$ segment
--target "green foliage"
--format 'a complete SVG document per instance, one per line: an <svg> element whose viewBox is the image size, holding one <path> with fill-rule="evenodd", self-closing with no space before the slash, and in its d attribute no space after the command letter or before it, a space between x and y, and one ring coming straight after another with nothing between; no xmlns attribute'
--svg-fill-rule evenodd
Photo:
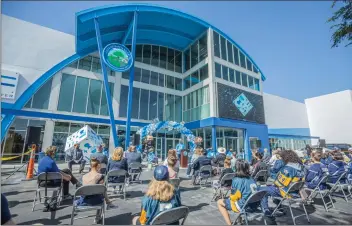
<svg viewBox="0 0 352 226"><path fill-rule="evenodd" d="M333 43L332 47L338 47L338 46L342 41L347 40L347 42L346 47L352 44L352 0L344 0L338 2L344 5L341 8L336 11L332 17L328 19L328 22L333 23L335 24L330 27L335 30L332 36L331 40ZM334 8L338 0L334 0L333 5L332 3L332 8Z"/></svg>

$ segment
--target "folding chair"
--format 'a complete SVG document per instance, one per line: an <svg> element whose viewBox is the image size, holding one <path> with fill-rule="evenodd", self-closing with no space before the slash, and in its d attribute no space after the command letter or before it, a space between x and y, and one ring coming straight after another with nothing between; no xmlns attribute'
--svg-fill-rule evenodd
<svg viewBox="0 0 352 226"><path fill-rule="evenodd" d="M266 184L269 174L267 170L260 170L256 175L252 175L254 180L258 183L257 184L261 185L262 183L265 184ZM259 181L257 180L261 177L265 178L264 179L264 181Z"/></svg>
<svg viewBox="0 0 352 226"><path fill-rule="evenodd" d="M291 205L291 203L298 203L296 202L302 203L302 199L299 197L293 197L295 196L291 194L295 192L299 193L299 191L303 188L304 184L303 180L298 182L293 182L290 186L285 196L283 197L271 197L280 201L276 208L274 210L272 214L272 216L274 215L276 211L280 208L281 204L283 204L284 200L288 202L288 206L290 210L291 215L294 225L296 225L295 221L296 219L297 218L305 215L307 218L309 224L310 222L310 220L304 204L303 207L305 214L297 215L299 216L294 216L293 213Z"/></svg>
<svg viewBox="0 0 352 226"><path fill-rule="evenodd" d="M142 167L142 164L137 162L134 162L130 163L130 164L128 168L128 172L130 176L131 179L128 181L131 183L137 182L138 184L138 181L141 185L142 183L141 179L140 181L140 177L142 170L141 171Z"/></svg>
<svg viewBox="0 0 352 226"><path fill-rule="evenodd" d="M126 186L125 186L128 179L127 176L127 171L125 170L120 169L118 170L112 170L107 173L107 179L105 181L105 185L107 189L111 186L114 186L114 192L116 187L117 186L122 186L123 196L124 196L124 200L126 200ZM115 183L113 182L109 182L109 178L112 177L121 177L124 176L125 178L124 182Z"/></svg>
<svg viewBox="0 0 352 226"><path fill-rule="evenodd" d="M350 202L347 200L350 198L352 198L352 195L350 189L348 188L349 184L347 182L347 176L346 178L347 172L345 172L341 174L341 175L336 182L337 183L327 183L331 188L329 192L332 195L334 195L338 197L342 197L333 193L337 192L335 191L341 190L341 191L346 202ZM346 180L346 183L344 184L341 183L341 180L344 179ZM348 194L347 196L344 190L346 188L347 188Z"/></svg>
<svg viewBox="0 0 352 226"><path fill-rule="evenodd" d="M189 212L189 208L185 206L181 206L181 207L174 208L167 210L163 211L156 216L154 218L151 222L150 225L169 225L177 222L183 219L180 223L180 225L184 225L184 223L187 217Z"/></svg>
<svg viewBox="0 0 352 226"><path fill-rule="evenodd" d="M213 188L215 189L214 194L210 202L215 201L216 197L224 198L228 195L227 194L231 189L231 185L229 186L225 186L225 183L229 181L231 181L230 185L231 184L234 177L235 177L235 173L226 173L219 182L219 186Z"/></svg>
<svg viewBox="0 0 352 226"><path fill-rule="evenodd" d="M57 207L59 207L62 198L61 193L63 185L63 177L61 173L57 172L49 172L47 173L42 173L38 175L37 182L38 184L33 203L32 212L34 211L36 205L39 204L44 204L46 203L48 199L56 197L57 199L56 203L58 203ZM47 196L48 189L52 189L53 191L53 195L55 191L57 191L57 195L53 196ZM48 184L49 181L53 182L58 181L60 181L60 185L52 185ZM41 196L41 191L44 189L45 194L44 197ZM44 186L40 186L41 181L42 182L46 182ZM39 203L37 203L37 198L39 194ZM42 203L42 197L44 200Z"/></svg>
<svg viewBox="0 0 352 226"><path fill-rule="evenodd" d="M311 192L309 196L307 198L308 201L310 201L315 198L319 194L322 200L325 209L328 213L328 205L331 204L333 208L335 207L328 189L321 189L320 186L322 184L326 184L330 176L327 175L323 176L317 185L314 189L306 188L302 188ZM330 201L326 202L325 203L325 199L326 195L328 197Z"/></svg>
<svg viewBox="0 0 352 226"><path fill-rule="evenodd" d="M174 179L169 179L169 181L173 186L174 184L174 186L177 190L179 187L180 182L180 178L172 178Z"/></svg>
<svg viewBox="0 0 352 226"><path fill-rule="evenodd" d="M102 219L102 225L106 224L105 223L105 202L104 200L101 204L93 205L80 206L76 205L76 200L77 200L79 196L101 195L105 197L105 193L107 192L107 188L103 185L98 184L100 185L86 185L79 188L75 192L73 201L71 219L71 225L73 225L74 220L85 218L93 216L94 215L90 215L77 218L74 218L74 214L77 212L82 212L95 210L100 212Z"/></svg>
<svg viewBox="0 0 352 226"><path fill-rule="evenodd" d="M260 216L263 218L265 225L267 225L266 218L265 220L264 214L261 210L257 212L247 212L246 210L250 204L257 203L255 202L260 202L267 193L268 192L263 190L261 191L257 191L250 196L247 200L242 208L241 208L239 213L237 217L233 222L232 225L235 225L240 217L243 215L244 215L244 217L246 225L248 225L248 215L250 215L254 218L255 217Z"/></svg>
<svg viewBox="0 0 352 226"><path fill-rule="evenodd" d="M205 186L207 182L210 177L211 177L212 173L212 166L210 165L206 165L201 167L198 173L198 175L195 175L195 181L199 181L199 184L202 188L202 181L206 180L205 181L204 184Z"/></svg>

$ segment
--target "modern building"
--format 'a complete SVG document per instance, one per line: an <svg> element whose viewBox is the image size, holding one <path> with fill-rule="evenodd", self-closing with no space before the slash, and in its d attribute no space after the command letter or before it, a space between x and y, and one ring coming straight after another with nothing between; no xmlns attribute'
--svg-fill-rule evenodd
<svg viewBox="0 0 352 226"><path fill-rule="evenodd" d="M168 8L143 4L108 6L85 10L76 14L76 32L75 36L2 14L2 79L12 79L15 83L7 93L2 95L2 156L20 155L26 151L27 127L34 126L42 128L40 140L42 149L54 144L59 150L58 159L64 159L64 147L67 137L87 123L109 144L110 151L114 148L104 85L94 23L94 17L99 22L101 37L104 46L110 43L122 43L131 49L134 12L137 13L136 45L134 71L131 136L139 129L156 119L183 122L197 136L203 137L204 148L223 146L238 152L244 151L246 158L250 158L250 147L259 144L255 140L260 140L261 148L280 147L299 149L319 137L311 137L310 124L305 104L263 93L262 88L266 78L260 68L245 50L230 37L217 28L199 18ZM108 79L119 144L125 147L127 107L129 80L129 71L122 73L108 70ZM164 159L168 149L176 146L181 135L172 131L160 130L155 136L157 155ZM12 161L22 161L27 157L21 157Z"/></svg>

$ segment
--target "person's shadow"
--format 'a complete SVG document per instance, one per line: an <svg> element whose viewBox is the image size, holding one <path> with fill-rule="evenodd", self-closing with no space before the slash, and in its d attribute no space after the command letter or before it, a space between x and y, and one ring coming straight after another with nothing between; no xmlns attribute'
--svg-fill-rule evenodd
<svg viewBox="0 0 352 226"><path fill-rule="evenodd" d="M105 218L105 224L108 225L130 225L132 224L132 220L134 216L131 212L130 213L126 213L119 215L114 216Z"/></svg>

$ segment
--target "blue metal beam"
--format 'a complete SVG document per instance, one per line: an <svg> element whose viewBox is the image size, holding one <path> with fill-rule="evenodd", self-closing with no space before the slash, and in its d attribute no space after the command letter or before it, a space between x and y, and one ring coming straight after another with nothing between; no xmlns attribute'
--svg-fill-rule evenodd
<svg viewBox="0 0 352 226"><path fill-rule="evenodd" d="M107 72L106 66L102 59L103 59L103 48L100 33L99 23L97 18L94 18L95 27L98 46L100 56L100 60L103 77L104 83L105 92L107 101L108 108L110 119L111 128L114 141L114 146L117 147L118 145L118 140L114 115L111 97L110 87L109 86Z"/></svg>
<svg viewBox="0 0 352 226"><path fill-rule="evenodd" d="M129 36L132 31L134 23L134 18L135 20L134 16L130 23L126 32L121 42L124 46L125 45L127 40Z"/></svg>
<svg viewBox="0 0 352 226"><path fill-rule="evenodd" d="M132 101L133 88L134 72L134 65L135 59L136 45L137 25L138 15L137 11L134 11L133 25L132 32L133 30L132 37L132 44L131 49L132 53L133 61L132 65L130 69L129 85L128 100L127 112L126 127L126 132L125 147L125 151L128 148L130 140L130 130Z"/></svg>
<svg viewBox="0 0 352 226"><path fill-rule="evenodd" d="M217 150L216 143L216 127L214 126L212 126L212 148L213 150Z"/></svg>

